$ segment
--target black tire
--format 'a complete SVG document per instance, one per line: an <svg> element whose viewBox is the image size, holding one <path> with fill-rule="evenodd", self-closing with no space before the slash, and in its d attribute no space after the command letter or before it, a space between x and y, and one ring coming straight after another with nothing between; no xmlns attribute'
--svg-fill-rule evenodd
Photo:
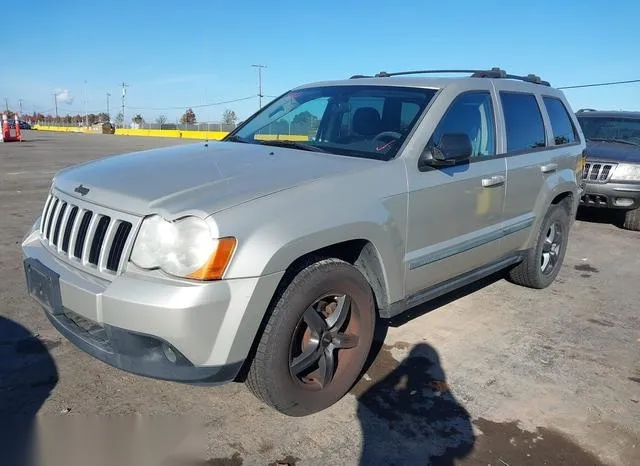
<svg viewBox="0 0 640 466"><path fill-rule="evenodd" d="M336 259L323 259L302 267L274 300L248 372L245 383L257 398L276 410L288 416L305 416L326 409L344 396L358 379L371 349L375 327L376 313L373 294L370 285L361 273L349 263ZM319 354L315 375L297 371L303 356L310 353ZM327 326L322 332L316 332L307 323L313 314L320 317ZM348 308L340 304L347 299L333 299L333 296L350 296L350 306L347 317L341 322L339 310ZM318 302L321 310L336 309L326 318L323 313L309 310ZM325 379L329 371L321 368L335 367L335 375L332 380ZM357 333L357 344L352 348L353 338ZM332 319L338 320L333 327L329 325ZM305 370L312 371L315 365ZM336 337L328 342L332 334ZM330 305L323 304L330 301Z"/></svg>
<svg viewBox="0 0 640 466"><path fill-rule="evenodd" d="M635 209L631 210L625 212L625 217L623 225L624 228L629 230L636 231L640 231L640 207Z"/></svg>
<svg viewBox="0 0 640 466"><path fill-rule="evenodd" d="M565 256L570 226L571 225L568 205L561 203L551 206L541 224L534 247L526 252L525 259L509 271L509 278L513 283L530 288L541 289L548 287L555 279L561 268ZM557 249L550 246L549 237L550 232L559 230L558 243ZM543 254L544 250L549 248L553 249L546 252L548 259L545 267L546 258Z"/></svg>

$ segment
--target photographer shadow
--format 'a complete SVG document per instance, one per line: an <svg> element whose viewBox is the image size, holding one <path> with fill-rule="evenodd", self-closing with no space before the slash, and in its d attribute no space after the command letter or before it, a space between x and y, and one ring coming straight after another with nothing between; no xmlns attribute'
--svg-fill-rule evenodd
<svg viewBox="0 0 640 466"><path fill-rule="evenodd" d="M390 373L358 396L358 415L363 435L360 465L425 465L448 466L470 454L475 442L470 415L449 390L437 351L429 344L421 343L412 348L408 356Z"/></svg>
<svg viewBox="0 0 640 466"><path fill-rule="evenodd" d="M16 466L36 464L35 457L36 441L35 437L37 413L58 382L58 371L46 345L23 326L0 315L0 452L1 464Z"/></svg>

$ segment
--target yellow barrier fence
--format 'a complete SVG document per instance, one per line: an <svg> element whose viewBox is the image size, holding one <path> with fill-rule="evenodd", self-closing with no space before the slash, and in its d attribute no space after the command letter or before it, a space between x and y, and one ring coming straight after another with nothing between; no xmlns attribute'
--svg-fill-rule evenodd
<svg viewBox="0 0 640 466"><path fill-rule="evenodd" d="M229 132L216 131L169 130L151 129L135 129L121 128L115 130L115 135L128 136L161 137L190 139L205 140L220 140L226 136ZM90 129L79 127L61 127L55 126L35 125L34 128L43 131L52 131L82 133L90 134L95 132ZM256 135L256 139L263 140L281 140L308 141L309 137L305 135L295 135L282 134L268 135Z"/></svg>
<svg viewBox="0 0 640 466"><path fill-rule="evenodd" d="M91 129L80 127L62 127L54 126L38 125L34 125L33 128L42 131L70 132L79 133L92 133Z"/></svg>
<svg viewBox="0 0 640 466"><path fill-rule="evenodd" d="M183 138L190 139L203 139L217 140L221 139L228 134L228 132L214 131L195 131L148 129L131 129L124 128L120 129L116 129L115 135L137 136L156 137Z"/></svg>

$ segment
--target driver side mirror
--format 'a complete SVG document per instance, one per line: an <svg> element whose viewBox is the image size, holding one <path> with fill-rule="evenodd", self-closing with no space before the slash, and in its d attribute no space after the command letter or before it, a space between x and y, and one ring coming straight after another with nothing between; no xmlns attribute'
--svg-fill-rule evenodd
<svg viewBox="0 0 640 466"><path fill-rule="evenodd" d="M434 167L447 166L451 166L467 160L472 156L472 146L469 136L465 133L446 133L441 136L439 145L431 145L427 147L420 157L419 162L419 166L430 166Z"/></svg>

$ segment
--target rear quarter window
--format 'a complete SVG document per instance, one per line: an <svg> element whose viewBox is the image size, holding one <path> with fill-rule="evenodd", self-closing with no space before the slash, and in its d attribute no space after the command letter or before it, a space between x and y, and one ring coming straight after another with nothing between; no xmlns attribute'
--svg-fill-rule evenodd
<svg viewBox="0 0 640 466"><path fill-rule="evenodd" d="M546 146L544 125L541 112L534 94L524 93L507 92L501 91L500 95L505 121L507 140L507 153L520 152L544 147Z"/></svg>
<svg viewBox="0 0 640 466"><path fill-rule="evenodd" d="M554 141L556 145L562 145L574 143L579 139L574 125L564 104L560 99L551 97L543 97L543 101L551 123Z"/></svg>

